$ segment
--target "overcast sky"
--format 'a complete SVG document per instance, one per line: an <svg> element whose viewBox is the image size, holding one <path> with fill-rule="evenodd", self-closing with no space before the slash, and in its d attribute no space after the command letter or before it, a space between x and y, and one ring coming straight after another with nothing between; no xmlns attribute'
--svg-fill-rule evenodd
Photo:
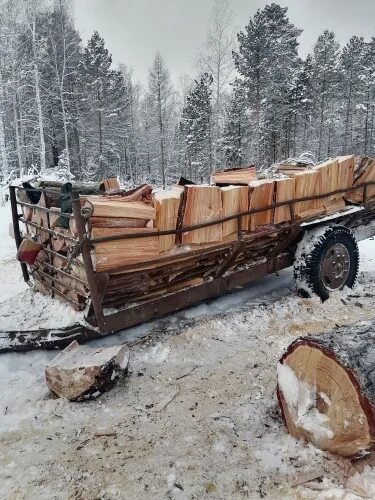
<svg viewBox="0 0 375 500"><path fill-rule="evenodd" d="M192 74L192 61L199 45L204 41L209 16L214 0L73 0L77 25L83 39L86 40L95 29L99 31L112 55L115 63L122 62L134 68L134 76L143 83L147 82L148 68L151 64L157 50L161 52L169 68L174 82L178 83L180 74ZM300 38L300 54L305 55L310 51L319 34L326 28L334 31L339 41L344 44L352 35L362 35L367 39L375 35L375 0L281 0L276 3L289 7L289 18L295 25L304 30ZM235 23L239 29L243 29L257 9L272 1L254 0L231 0Z"/></svg>

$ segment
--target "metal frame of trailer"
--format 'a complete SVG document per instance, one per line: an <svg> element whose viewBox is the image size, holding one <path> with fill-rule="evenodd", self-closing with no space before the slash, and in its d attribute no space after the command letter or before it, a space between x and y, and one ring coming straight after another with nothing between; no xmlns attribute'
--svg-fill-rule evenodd
<svg viewBox="0 0 375 500"><path fill-rule="evenodd" d="M135 234L91 239L86 230L87 220L82 214L79 194L74 191L71 195L73 215L69 213L61 213L53 209L37 206L38 210L44 211L48 214L57 213L61 216L75 219L78 239L68 238L75 245L76 251L73 260L77 265L84 266L87 278L89 306L87 312L87 326L76 325L72 328L54 332L51 338L51 331L26 332L10 332L11 343L0 345L0 352L7 350L28 350L34 348L56 348L65 346L73 340L88 340L122 330L182 309L202 301L223 295L248 284L255 280L289 267L293 265L295 250L304 233L312 227L330 223L341 224L353 230L369 228L364 238L375 236L375 200L367 197L368 186L375 185L375 180L347 189L343 189L317 196L311 196L273 204L260 209L253 209L234 215L189 227L151 233L154 236L175 235L232 220L237 219L239 229L242 217L284 206L289 206L291 221L277 226L266 226L258 232L244 233L239 230L237 241L215 245L208 249L193 250L173 256L166 256L147 262L147 267L157 266L166 268L178 259L212 256L215 261L211 266L209 280L199 285L185 288L137 303L124 304L117 311L106 314L105 304L111 272L95 272L91 252L92 244L125 239L150 237L150 233L140 232ZM294 207L297 202L326 198L330 196L348 193L362 189L362 205L349 204L346 210L334 214L330 217L320 217L308 221L295 219ZM18 207L36 207L34 205L17 200L16 191L22 187L10 186L10 198L16 246L19 247L22 241L20 223L45 231L51 236L62 236L57 232L26 220L19 212ZM142 264L113 269L113 273L124 271L124 283L126 283L126 272L142 270ZM29 283L30 271L26 264L20 263L24 280ZM267 238L273 242L272 247L263 252L259 243ZM58 275L65 272L48 263L48 267ZM53 294L62 295L60 291L45 283ZM235 266L239 255L243 255L245 259L240 265ZM48 188L35 188L34 190L48 193ZM121 287L117 298L121 303ZM76 258L78 253L82 256L82 261ZM68 297L63 296L69 302L75 302ZM55 254L52 250L47 249L48 253Z"/></svg>

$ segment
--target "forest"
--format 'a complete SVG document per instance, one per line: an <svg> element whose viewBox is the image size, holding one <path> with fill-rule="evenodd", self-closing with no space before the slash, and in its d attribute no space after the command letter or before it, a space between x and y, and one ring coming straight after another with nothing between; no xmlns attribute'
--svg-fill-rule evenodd
<svg viewBox="0 0 375 500"><path fill-rule="evenodd" d="M332 31L326 30L318 37L311 53L303 60L298 52L301 29L290 22L287 9L273 3L256 12L237 34L233 24L233 15L229 0L216 0L207 25L206 41L197 50L193 74L181 75L179 86L173 85L167 63L158 51L150 64L148 81L140 83L134 79L131 68L124 63L115 68L105 41L96 30L85 44L75 26L72 3L68 0L1 0L0 8L0 182L4 185L16 176L45 171L52 167L64 168L78 179L87 181L116 176L126 185L148 182L162 186L175 181L181 176L200 182L208 182L213 171L256 164L258 169L270 167L274 163L309 151L317 161L340 154L374 155L375 73L375 38L352 37L341 47Z"/></svg>

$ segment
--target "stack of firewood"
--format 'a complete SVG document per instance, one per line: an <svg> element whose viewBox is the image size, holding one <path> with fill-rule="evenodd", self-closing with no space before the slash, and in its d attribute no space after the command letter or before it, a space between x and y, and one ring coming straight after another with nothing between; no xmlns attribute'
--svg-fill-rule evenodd
<svg viewBox="0 0 375 500"><path fill-rule="evenodd" d="M326 161L314 167L292 163L281 164L273 177L257 179L255 167L230 170L212 174L212 185L196 185L192 183L172 186L169 190L153 192L152 186L145 185L128 192L122 191L116 180L110 179L103 181L100 194L81 194L81 207L87 221L86 229L92 240L92 258L95 271L113 274L118 270L144 264L144 268L157 265L156 260L162 257L227 244L249 233L264 233L268 228L288 224L291 220L302 221L339 212L349 203L361 203L363 199L363 183L375 180L375 160L365 157L356 166L354 156L346 156ZM53 287L56 293L68 298L77 306L85 303L88 292L84 267L79 257L71 259L78 237L75 221L72 215L68 223L59 213L67 211L52 199L42 194L39 202L32 207L24 207L24 219L29 222L28 231L43 247L34 270L40 289L46 286ZM213 222L243 213L250 210L257 212L208 225ZM367 186L367 198L375 198L375 186ZM174 234L157 235L156 233L176 230ZM42 207L54 208L49 213L39 209ZM127 238L110 240L111 237L121 235ZM147 237L140 237L135 233L143 233ZM194 229L183 231L193 226L199 226Z"/></svg>

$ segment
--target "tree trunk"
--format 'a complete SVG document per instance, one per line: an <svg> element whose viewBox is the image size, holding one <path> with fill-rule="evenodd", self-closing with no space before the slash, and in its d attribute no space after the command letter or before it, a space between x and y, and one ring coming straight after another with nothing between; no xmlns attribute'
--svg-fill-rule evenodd
<svg viewBox="0 0 375 500"><path fill-rule="evenodd" d="M32 22L32 42L34 62L34 74L35 96L37 108L38 116L39 131L40 141L40 160L41 172L44 172L46 169L46 150L44 132L44 127L42 107L41 103L40 86L39 71L37 59L36 34L36 23L35 18Z"/></svg>
<svg viewBox="0 0 375 500"><path fill-rule="evenodd" d="M157 98L158 112L159 127L160 137L161 162L161 167L162 183L164 190L165 188L165 161L164 154L165 156L164 147L164 129L162 115L161 89L160 82L158 82L158 94Z"/></svg>
<svg viewBox="0 0 375 500"><path fill-rule="evenodd" d="M308 337L300 338L291 345L283 356L278 366L278 397L283 416L289 431L294 437L307 439L322 449L345 456L356 456L374 449L375 437L375 380L374 376L375 364L374 348L375 334L375 320L368 323L343 327L317 337Z"/></svg>
<svg viewBox="0 0 375 500"><path fill-rule="evenodd" d="M9 166L7 154L5 141L4 112L5 107L4 104L4 88L3 84L1 66L0 69L0 143L1 163L2 161L1 167L1 171L5 180L9 174Z"/></svg>

